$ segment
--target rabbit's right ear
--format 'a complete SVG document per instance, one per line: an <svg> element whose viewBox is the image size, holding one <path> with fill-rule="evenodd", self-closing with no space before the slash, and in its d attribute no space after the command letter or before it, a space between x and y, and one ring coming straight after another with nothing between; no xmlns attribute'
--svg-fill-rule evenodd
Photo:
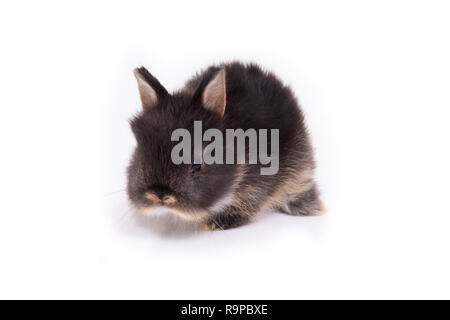
<svg viewBox="0 0 450 320"><path fill-rule="evenodd" d="M134 69L134 74L137 80L139 91L143 109L147 110L154 107L167 97L168 93L167 91L159 82L154 76L150 74L146 68L142 67Z"/></svg>

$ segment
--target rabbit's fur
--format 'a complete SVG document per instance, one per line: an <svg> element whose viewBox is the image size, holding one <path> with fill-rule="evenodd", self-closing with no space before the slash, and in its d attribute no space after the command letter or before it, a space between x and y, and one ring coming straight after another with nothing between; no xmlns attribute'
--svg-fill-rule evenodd
<svg viewBox="0 0 450 320"><path fill-rule="evenodd" d="M280 82L272 73L266 72L256 65L235 62L210 67L188 81L184 88L171 94L144 68L135 69L144 110L130 122L137 141L137 145L128 169L128 193L131 203L139 209L150 211L161 206L177 213L184 218L197 221L203 229L227 229L245 224L260 212L271 209L294 215L313 215L319 213L322 208L314 178L314 163L313 152L302 112L291 90ZM273 175L261 175L262 164L202 164L200 171L193 170L193 164L174 164L171 160L171 151L176 142L171 141L171 133L178 128L185 128L192 133L194 121L202 120L202 129L216 128L223 132L227 129L279 129L279 171Z"/></svg>

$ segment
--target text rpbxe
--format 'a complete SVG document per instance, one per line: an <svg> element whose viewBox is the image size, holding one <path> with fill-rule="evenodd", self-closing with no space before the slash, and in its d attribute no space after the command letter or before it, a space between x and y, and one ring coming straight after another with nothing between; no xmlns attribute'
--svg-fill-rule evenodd
<svg viewBox="0 0 450 320"><path fill-rule="evenodd" d="M225 305L225 311L222 308L214 306L196 306L189 304L181 308L181 315L206 315L211 318L214 316L215 312L220 313L225 312L225 314L232 315L268 315L268 305L248 305L244 304L240 305Z"/></svg>

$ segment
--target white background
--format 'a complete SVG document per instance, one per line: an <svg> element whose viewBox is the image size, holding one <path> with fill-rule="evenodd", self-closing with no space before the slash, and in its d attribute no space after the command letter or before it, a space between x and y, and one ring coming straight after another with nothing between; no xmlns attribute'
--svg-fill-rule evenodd
<svg viewBox="0 0 450 320"><path fill-rule="evenodd" d="M449 122L450 116L450 8L446 1L344 1L274 2L226 1L134 2L94 1L60 2L13 1L0 4L0 298L318 298L450 298ZM187 78L210 63L233 60L254 61L273 71L294 89L305 112L317 153L318 167L317 176L329 214L321 217L293 217L275 213L263 215L250 225L230 231L206 233L193 232L172 221L133 220L124 191L126 168L134 142L126 120L139 110L139 100L132 68L144 64L170 91L179 88Z"/></svg>

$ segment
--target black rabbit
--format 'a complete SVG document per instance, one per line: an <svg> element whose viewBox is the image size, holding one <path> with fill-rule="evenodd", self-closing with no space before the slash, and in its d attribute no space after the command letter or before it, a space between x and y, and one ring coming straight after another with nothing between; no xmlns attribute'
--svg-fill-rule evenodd
<svg viewBox="0 0 450 320"><path fill-rule="evenodd" d="M128 195L132 204L146 213L161 209L174 212L186 219L197 221L202 230L226 229L240 226L248 222L261 211L274 210L294 215L314 215L321 212L322 207L314 177L314 157L303 114L291 90L280 82L274 75L253 64L246 65L236 62L211 67L195 76L180 90L171 94L143 67L135 70L143 107L143 111L130 122L137 141L137 146L128 169ZM171 157L173 148L178 143L172 139L172 132L181 128L194 135L194 121L201 121L203 132L212 128L219 130L225 137L227 129L265 129L269 130L278 129L278 153L275 157L279 167L275 174L261 174L261 169L268 166L260 161L256 163L185 163L175 164ZM268 141L268 149L273 149L273 141ZM246 146L245 151L247 158L250 149Z"/></svg>

